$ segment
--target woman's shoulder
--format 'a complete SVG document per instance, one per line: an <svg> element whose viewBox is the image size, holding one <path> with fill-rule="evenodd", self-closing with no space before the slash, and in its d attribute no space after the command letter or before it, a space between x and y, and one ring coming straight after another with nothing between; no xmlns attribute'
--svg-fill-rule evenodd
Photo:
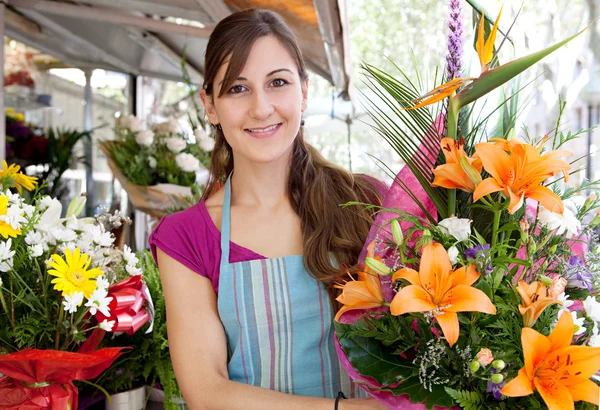
<svg viewBox="0 0 600 410"><path fill-rule="evenodd" d="M156 261L156 252L157 248L199 274L207 276L204 262L210 254L214 247L218 245L218 232L207 210L205 201L203 200L190 208L163 217L159 223L154 229L149 238L150 248Z"/></svg>

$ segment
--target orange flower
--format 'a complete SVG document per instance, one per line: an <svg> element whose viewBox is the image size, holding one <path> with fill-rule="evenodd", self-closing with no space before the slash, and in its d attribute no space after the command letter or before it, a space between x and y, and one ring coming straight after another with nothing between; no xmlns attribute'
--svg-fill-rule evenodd
<svg viewBox="0 0 600 410"><path fill-rule="evenodd" d="M532 327L535 323L545 308L555 303L560 303L558 300L547 295L547 287L540 282L535 281L530 284L527 284L523 281L519 281L518 287L516 289L520 296L522 301L519 306L519 310L523 317L523 324L527 327Z"/></svg>
<svg viewBox="0 0 600 410"><path fill-rule="evenodd" d="M378 275L365 266L365 270L358 273L358 280L347 281L343 286L335 286L342 290L342 294L335 299L343 305L342 308L338 311L335 317L336 322L346 311L361 309L367 309L379 307L387 305L381 289ZM374 242L368 246L368 257L374 257ZM375 259L380 260L381 258L375 256Z"/></svg>
<svg viewBox="0 0 600 410"><path fill-rule="evenodd" d="M409 268L403 268L394 273L392 280L403 279L407 280L412 284L402 288L395 296L391 304L391 313L396 316L412 312L428 312L435 316L450 346L455 344L459 336L459 325L457 312L475 311L492 314L496 314L496 309L485 293L471 286L480 276L473 265L453 271L447 252L441 244L433 243L425 246L422 254L419 272Z"/></svg>
<svg viewBox="0 0 600 410"><path fill-rule="evenodd" d="M481 68L482 73L488 70L493 57L493 51L500 17L502 13L502 8L501 8L493 27L486 41L484 39L484 24L485 20L483 7L482 9L482 13L479 24L477 41L475 47L480 60Z"/></svg>
<svg viewBox="0 0 600 410"><path fill-rule="evenodd" d="M563 172L566 182L570 168L568 163L557 158L571 153L564 151L552 151L541 155L541 149L518 141L491 140L496 143L480 143L476 145L476 152L483 164L484 168L491 176L478 185L473 194L474 203L487 194L500 191L510 200L508 211L512 214L522 207L525 196L539 201L544 207L552 212L562 214L564 206L560 198L548 188L540 185L543 181L559 172Z"/></svg>
<svg viewBox="0 0 600 410"><path fill-rule="evenodd" d="M476 155L472 158L469 158L464 151L464 139L457 141L451 138L443 138L441 141L441 147L446 159L446 163L438 166L433 170L434 180L431 185L433 187L442 187L450 189L460 189L466 192L473 192L476 187L474 180L481 172L482 168L481 160ZM461 164L461 158L465 158L471 168L468 170L476 175L470 177Z"/></svg>
<svg viewBox="0 0 600 410"><path fill-rule="evenodd" d="M570 346L574 330L572 315L568 312L563 312L556 327L549 336L545 336L530 328L524 328L521 337L524 356L524 367L519 370L518 376L509 382L500 392L508 397L518 397L530 395L537 388L549 410L565 410L574 409L574 401L584 401L599 405L600 387L589 378L600 369L600 348L581 346Z"/></svg>
<svg viewBox="0 0 600 410"><path fill-rule="evenodd" d="M411 110L427 106L443 100L459 89L463 84L473 81L476 78L462 78L458 77L433 89L433 90L414 100L415 106L403 108L406 110Z"/></svg>

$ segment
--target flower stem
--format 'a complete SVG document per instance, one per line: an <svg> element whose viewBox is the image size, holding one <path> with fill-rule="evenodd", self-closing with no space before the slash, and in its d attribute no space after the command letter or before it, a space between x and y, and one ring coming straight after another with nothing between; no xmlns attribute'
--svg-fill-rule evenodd
<svg viewBox="0 0 600 410"><path fill-rule="evenodd" d="M61 305L60 309L57 326L57 328L55 340L55 349L58 350L59 348L60 328L62 321L64 317L64 310Z"/></svg>
<svg viewBox="0 0 600 410"><path fill-rule="evenodd" d="M447 137L456 140L457 138L458 114L460 109L456 101L455 96L455 92L449 97L449 101L447 117ZM449 189L448 192L448 217L449 217L456 213L456 189Z"/></svg>
<svg viewBox="0 0 600 410"><path fill-rule="evenodd" d="M492 240L491 246L493 249L495 245L496 245L498 232L500 221L501 211L499 210L494 210L494 219L493 223Z"/></svg>
<svg viewBox="0 0 600 410"><path fill-rule="evenodd" d="M4 310L9 318L10 316L9 311L1 288L0 289L0 301ZM15 324L11 317L11 325L14 329L15 325Z"/></svg>

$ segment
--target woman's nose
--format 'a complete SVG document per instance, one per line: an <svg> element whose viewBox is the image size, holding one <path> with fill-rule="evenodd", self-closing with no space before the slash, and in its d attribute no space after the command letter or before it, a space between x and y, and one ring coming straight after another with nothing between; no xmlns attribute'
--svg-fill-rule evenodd
<svg viewBox="0 0 600 410"><path fill-rule="evenodd" d="M260 120L268 118L274 111L274 107L267 93L263 91L257 91L253 93L253 97L251 102L250 113L252 117Z"/></svg>

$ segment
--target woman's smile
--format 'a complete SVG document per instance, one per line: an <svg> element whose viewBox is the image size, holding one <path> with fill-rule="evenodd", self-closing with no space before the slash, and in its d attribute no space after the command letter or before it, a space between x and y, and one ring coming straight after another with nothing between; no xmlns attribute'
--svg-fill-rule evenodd
<svg viewBox="0 0 600 410"><path fill-rule="evenodd" d="M254 138L263 139L268 138L276 134L281 127L282 123L278 123L263 127L249 128L243 129L247 134Z"/></svg>

